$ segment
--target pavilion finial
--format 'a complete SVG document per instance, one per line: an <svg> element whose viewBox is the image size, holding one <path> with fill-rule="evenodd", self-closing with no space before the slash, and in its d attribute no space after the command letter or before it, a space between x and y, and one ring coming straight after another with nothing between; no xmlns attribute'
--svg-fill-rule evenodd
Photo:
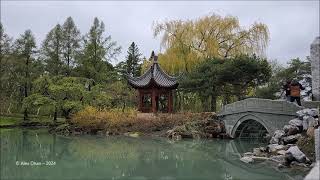
<svg viewBox="0 0 320 180"><path fill-rule="evenodd" d="M154 51L152 51L150 59L151 61L152 59L153 63L157 63L158 57L159 56L155 55Z"/></svg>
<svg viewBox="0 0 320 180"><path fill-rule="evenodd" d="M151 59L153 59L155 55L154 51L152 51L150 58Z"/></svg>

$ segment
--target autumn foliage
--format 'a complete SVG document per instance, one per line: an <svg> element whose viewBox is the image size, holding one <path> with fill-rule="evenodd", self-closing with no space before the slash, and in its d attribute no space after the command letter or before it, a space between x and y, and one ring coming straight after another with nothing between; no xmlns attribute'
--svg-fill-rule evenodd
<svg viewBox="0 0 320 180"><path fill-rule="evenodd" d="M179 72L189 72L200 62L205 59L220 58L233 58L245 54L251 55L254 54L261 56L265 56L265 50L269 41L269 31L267 25L259 22L253 22L253 24L248 27L242 26L238 18L234 16L221 16L216 13L193 20L173 20L155 23L154 28L154 36L162 38L162 45L165 49L164 53L159 54L159 62L164 69L171 74L175 74Z"/></svg>
<svg viewBox="0 0 320 180"><path fill-rule="evenodd" d="M144 132L146 133L156 131L167 130L176 126L181 125L187 122L205 119L209 117L213 113L188 113L190 112L171 114L161 114L161 113L154 115L155 114L138 113L138 111L134 109L128 108L123 110L121 109L111 109L99 110L93 107L89 106L84 109L85 110L80 111L73 116L72 121L73 124L83 129L97 129L120 133L129 131L134 132Z"/></svg>

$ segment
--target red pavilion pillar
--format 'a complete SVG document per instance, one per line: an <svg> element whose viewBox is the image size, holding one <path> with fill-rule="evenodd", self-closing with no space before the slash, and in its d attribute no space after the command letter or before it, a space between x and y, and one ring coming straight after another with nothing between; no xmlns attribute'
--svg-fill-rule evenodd
<svg viewBox="0 0 320 180"><path fill-rule="evenodd" d="M157 108L156 95L156 89L152 89L152 112L155 113L157 112Z"/></svg>

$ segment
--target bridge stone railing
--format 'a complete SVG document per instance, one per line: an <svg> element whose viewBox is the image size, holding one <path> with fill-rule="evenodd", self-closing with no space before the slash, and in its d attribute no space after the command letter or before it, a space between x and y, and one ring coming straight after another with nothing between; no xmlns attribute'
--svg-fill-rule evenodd
<svg viewBox="0 0 320 180"><path fill-rule="evenodd" d="M218 115L219 116L223 116L227 115L232 114L247 112L258 112L262 113L279 114L291 115L295 115L296 111L303 109L303 108L299 106L294 103L292 103L282 100L274 100L255 98L250 98L230 104L224 106Z"/></svg>
<svg viewBox="0 0 320 180"><path fill-rule="evenodd" d="M271 135L275 130L280 129L292 119L296 116L296 111L306 108L318 107L320 104L318 101L312 102L303 102L302 107L290 102L283 100L274 100L254 98L249 98L247 99L230 104L224 106L218 114L219 119L224 121L227 133L232 137L234 137L234 133L241 123L246 121L250 119L255 120L262 124L267 130Z"/></svg>

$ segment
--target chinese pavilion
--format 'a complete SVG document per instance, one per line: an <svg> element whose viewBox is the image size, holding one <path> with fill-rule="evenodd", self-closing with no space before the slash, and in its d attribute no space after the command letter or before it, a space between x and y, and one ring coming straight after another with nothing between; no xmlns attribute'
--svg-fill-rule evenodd
<svg viewBox="0 0 320 180"><path fill-rule="evenodd" d="M153 51L151 57L153 60L152 64L149 68L142 76L136 77L128 76L128 81L130 85L134 88L138 90L139 95L138 96L139 100L138 101L139 106L138 109L141 112L147 112L145 113L151 112L155 113L158 112L171 113L173 110L173 95L172 91L178 87L177 77L173 77L167 74L163 71L158 63L157 59L158 57L154 55Z"/></svg>

